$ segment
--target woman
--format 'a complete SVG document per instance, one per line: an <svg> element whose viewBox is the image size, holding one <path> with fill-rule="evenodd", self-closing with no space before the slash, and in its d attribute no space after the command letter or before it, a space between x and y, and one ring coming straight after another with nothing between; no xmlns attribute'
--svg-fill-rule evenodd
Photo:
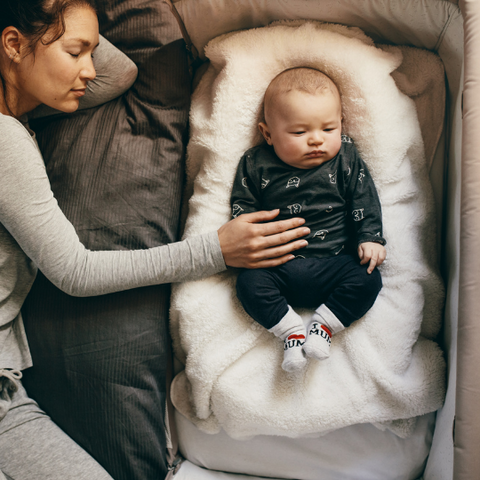
<svg viewBox="0 0 480 480"><path fill-rule="evenodd" d="M63 215L52 194L41 155L26 121L26 115L41 104L66 112L76 111L88 85L96 76L91 57L99 42L98 24L95 12L88 0L3 0L1 9L0 90L0 381L1 394L0 427L0 470L14 479L109 479L109 475L59 429L51 421L26 394L20 382L21 370L31 367L31 360L20 314L20 308L33 282L38 267L58 287L70 294L79 296L98 295L148 285L189 280L216 273L230 266L252 268L279 265L293 258L291 251L304 247L306 242L298 239L309 231L302 227L303 219L261 224L274 218L278 212L261 212L240 217L222 226L218 231L171 245L138 251L92 252L82 247L73 227ZM99 103L112 97L112 89L107 89L95 100Z"/></svg>

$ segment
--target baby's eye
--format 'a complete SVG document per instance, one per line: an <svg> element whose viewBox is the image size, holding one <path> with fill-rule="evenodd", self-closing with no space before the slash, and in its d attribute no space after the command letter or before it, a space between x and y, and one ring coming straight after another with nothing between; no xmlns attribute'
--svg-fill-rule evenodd
<svg viewBox="0 0 480 480"><path fill-rule="evenodd" d="M294 131L296 132L291 132L292 134L297 135L301 135L305 133L305 131Z"/></svg>
<svg viewBox="0 0 480 480"><path fill-rule="evenodd" d="M333 128L328 128L323 130L326 132L330 132L334 130Z"/></svg>
<svg viewBox="0 0 480 480"><path fill-rule="evenodd" d="M79 57L79 54L69 53L72 57L76 58Z"/></svg>

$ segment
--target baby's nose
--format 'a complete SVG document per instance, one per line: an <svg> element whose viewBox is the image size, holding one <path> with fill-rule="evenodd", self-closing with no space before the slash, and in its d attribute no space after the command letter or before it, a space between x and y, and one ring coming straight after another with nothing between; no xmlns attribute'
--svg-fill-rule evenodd
<svg viewBox="0 0 480 480"><path fill-rule="evenodd" d="M310 140L312 144L319 144L323 143L323 135L320 133L322 132L314 132L313 134L312 132L311 138Z"/></svg>

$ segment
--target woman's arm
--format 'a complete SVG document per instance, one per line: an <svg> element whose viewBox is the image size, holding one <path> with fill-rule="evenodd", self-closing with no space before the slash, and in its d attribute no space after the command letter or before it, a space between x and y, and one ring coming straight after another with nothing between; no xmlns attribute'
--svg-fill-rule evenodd
<svg viewBox="0 0 480 480"><path fill-rule="evenodd" d="M132 86L136 79L138 73L138 69L133 61L102 36L100 36L100 41L98 46L94 53L93 63L97 74L96 78L92 81L88 82L86 95L79 100L79 109L91 108L107 102L121 95ZM37 108L28 114L29 119L33 119L61 113L63 113L45 105L42 105Z"/></svg>
<svg viewBox="0 0 480 480"><path fill-rule="evenodd" d="M147 250L94 252L86 249L79 240L74 228L64 215L52 193L41 155L35 143L20 123L11 117L2 117L0 144L0 172L0 221L26 254L55 285L71 295L82 296L98 295L143 286L196 279L226 269L216 231L184 241Z"/></svg>
<svg viewBox="0 0 480 480"><path fill-rule="evenodd" d="M64 215L52 193L42 158L36 144L21 124L11 117L2 116L0 143L0 220L25 253L56 286L67 293L77 296L99 295L143 286L191 280L214 274L226 268L225 261L234 266L248 266L249 262L256 266L262 266L262 261L283 263L290 258L286 255L279 259L272 259L272 253L276 257L274 243L300 237L302 228L276 235L271 225L249 225L233 221L214 232L172 244L145 250L123 251L89 251L81 243L73 226ZM280 248L289 251L301 247L301 241ZM286 223L295 227L295 221L276 223ZM263 214L259 212L251 215Z"/></svg>

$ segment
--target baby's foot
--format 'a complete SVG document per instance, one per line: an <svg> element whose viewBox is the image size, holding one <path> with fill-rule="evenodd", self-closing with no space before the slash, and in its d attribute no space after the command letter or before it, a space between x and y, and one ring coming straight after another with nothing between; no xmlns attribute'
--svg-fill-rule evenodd
<svg viewBox="0 0 480 480"><path fill-rule="evenodd" d="M323 360L329 357L332 333L329 328L317 321L312 321L307 330L307 338L303 350L307 356L319 360Z"/></svg>
<svg viewBox="0 0 480 480"><path fill-rule="evenodd" d="M303 351L303 347L305 343L305 334L292 334L284 339L284 359L282 365L282 369L286 371L291 372L297 371L303 368L306 363L306 359Z"/></svg>

